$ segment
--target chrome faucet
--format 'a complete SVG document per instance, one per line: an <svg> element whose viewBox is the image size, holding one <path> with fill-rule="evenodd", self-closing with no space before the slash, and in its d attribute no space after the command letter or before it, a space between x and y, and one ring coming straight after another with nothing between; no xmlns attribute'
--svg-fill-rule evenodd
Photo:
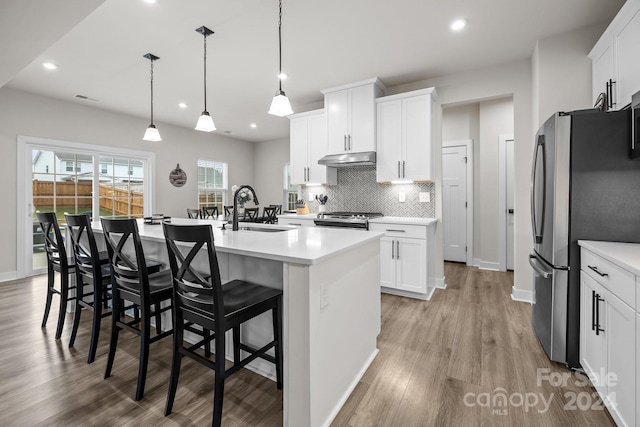
<svg viewBox="0 0 640 427"><path fill-rule="evenodd" d="M246 189L250 190L253 196L253 200L256 205L260 204L259 203L257 196L254 190L251 186L247 185L243 185L239 187L235 191L233 198L233 211L232 230L237 232L239 228L238 223L238 200L237 202L238 195L241 190L246 188Z"/></svg>

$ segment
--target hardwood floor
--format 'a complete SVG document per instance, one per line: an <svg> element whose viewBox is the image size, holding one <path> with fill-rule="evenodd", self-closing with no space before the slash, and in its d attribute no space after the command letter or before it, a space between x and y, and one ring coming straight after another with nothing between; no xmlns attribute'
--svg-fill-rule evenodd
<svg viewBox="0 0 640 427"><path fill-rule="evenodd" d="M382 295L382 331L378 341L380 352L334 421L331 426L589 426L614 426L606 410L579 409L596 404L593 387L581 385L581 378L547 359L533 335L530 324L530 305L510 300L513 274L478 270L460 264L446 263L447 290L437 290L430 302L387 295ZM55 300L46 330L40 328L47 277L39 277L0 284L0 426L149 425L186 426L209 425L211 421L213 372L190 360L184 359L173 413L168 418L163 416L170 364L170 338L153 344L144 399L138 402L133 401L137 371L138 341L132 334L122 333L111 378L104 380L110 323L104 322L96 360L91 366L86 363L90 334L90 316L83 316L74 349L67 348L72 317L68 315L61 341L54 340L56 313ZM226 381L223 426L278 426L282 424L282 394L272 382L247 370L243 370ZM559 380L561 374L568 376L564 384L545 379Z"/></svg>

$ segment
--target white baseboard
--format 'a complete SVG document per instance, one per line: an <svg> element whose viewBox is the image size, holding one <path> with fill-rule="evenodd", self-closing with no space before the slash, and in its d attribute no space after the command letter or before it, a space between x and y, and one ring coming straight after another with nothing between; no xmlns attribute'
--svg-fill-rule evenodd
<svg viewBox="0 0 640 427"><path fill-rule="evenodd" d="M439 289L446 289L447 285L446 284L446 277L444 276L435 279L435 287Z"/></svg>
<svg viewBox="0 0 640 427"><path fill-rule="evenodd" d="M500 264L496 262L487 262L476 258L473 262L473 266L478 268L482 270L499 271L500 271Z"/></svg>
<svg viewBox="0 0 640 427"><path fill-rule="evenodd" d="M11 272L0 273L0 282L3 282L17 280L17 272L15 271L9 271Z"/></svg>
<svg viewBox="0 0 640 427"><path fill-rule="evenodd" d="M511 297L513 301L523 302L531 304L533 303L533 292L531 291L519 289L515 287L515 284L512 288L512 290Z"/></svg>
<svg viewBox="0 0 640 427"><path fill-rule="evenodd" d="M412 292L391 288L381 287L381 292L384 293L400 296L412 298L422 300L428 300L433 292L433 288L428 289L426 294L420 293Z"/></svg>

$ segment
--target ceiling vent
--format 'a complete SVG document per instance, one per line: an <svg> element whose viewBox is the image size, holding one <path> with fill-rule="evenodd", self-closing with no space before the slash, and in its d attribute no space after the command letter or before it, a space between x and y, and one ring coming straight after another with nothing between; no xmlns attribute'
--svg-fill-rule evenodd
<svg viewBox="0 0 640 427"><path fill-rule="evenodd" d="M95 102L100 102L100 100L99 100L85 96L86 95L76 94L74 97L78 99L90 101Z"/></svg>

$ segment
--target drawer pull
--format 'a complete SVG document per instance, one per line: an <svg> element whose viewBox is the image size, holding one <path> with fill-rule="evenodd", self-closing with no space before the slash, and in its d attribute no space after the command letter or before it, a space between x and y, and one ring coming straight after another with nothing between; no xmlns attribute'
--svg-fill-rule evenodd
<svg viewBox="0 0 640 427"><path fill-rule="evenodd" d="M394 229L387 229L384 231L389 232L406 232L406 230Z"/></svg>
<svg viewBox="0 0 640 427"><path fill-rule="evenodd" d="M300 223L289 223L289 225L294 226L302 226L302 224Z"/></svg>
<svg viewBox="0 0 640 427"><path fill-rule="evenodd" d="M606 273L603 273L599 271L597 267L592 266L588 265L588 268L592 270L602 277L607 277L610 276Z"/></svg>

